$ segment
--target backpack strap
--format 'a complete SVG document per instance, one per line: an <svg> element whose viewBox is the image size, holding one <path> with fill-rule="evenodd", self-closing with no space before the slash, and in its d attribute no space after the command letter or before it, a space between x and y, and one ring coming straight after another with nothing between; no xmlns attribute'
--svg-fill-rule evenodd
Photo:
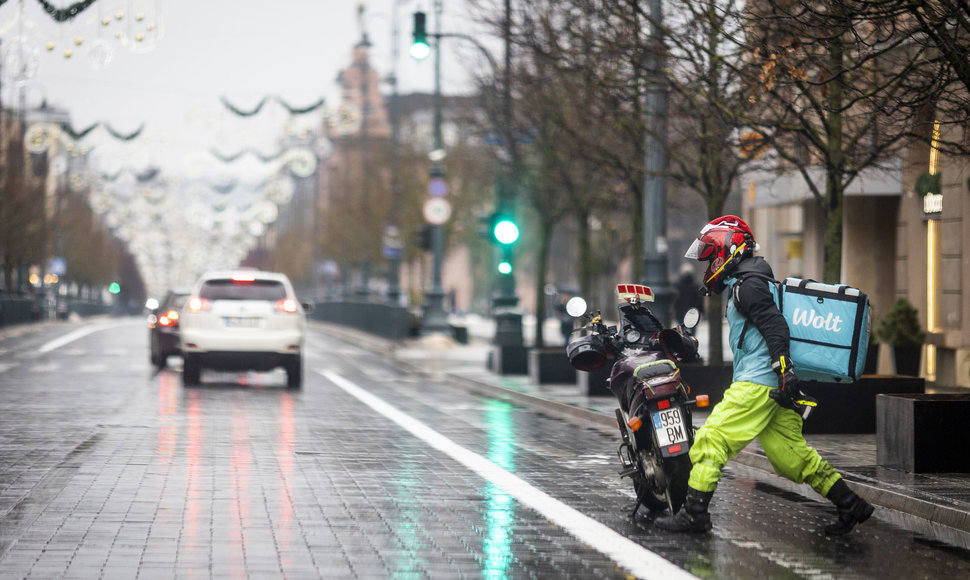
<svg viewBox="0 0 970 580"><path fill-rule="evenodd" d="M748 278L757 277L770 282L778 286L782 283L770 276L756 272L751 272L738 276L738 281L732 286L732 299L737 309L739 304L739 289L742 282ZM743 344L750 322L745 316L745 321L738 339L737 349L743 352ZM775 295L780 299L780 293ZM779 310L781 305L779 303Z"/></svg>

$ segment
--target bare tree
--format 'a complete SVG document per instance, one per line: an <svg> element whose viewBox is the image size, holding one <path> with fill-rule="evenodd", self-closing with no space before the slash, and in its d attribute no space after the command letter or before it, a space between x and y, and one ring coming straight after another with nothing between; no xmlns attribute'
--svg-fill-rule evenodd
<svg viewBox="0 0 970 580"><path fill-rule="evenodd" d="M843 199L847 187L867 168L877 168L900 152L917 123L924 119L923 111L932 104L932 81L923 65L928 55L927 48L912 42L900 32L891 16L869 12L865 1L789 2L769 0L752 8L748 28L753 57L745 72L752 89L751 102L763 104L749 122L763 141L771 145L782 163L800 173L820 207L825 220L823 259L823 280L829 282L840 282L841 270ZM821 183L812 178L813 168L821 168L824 178Z"/></svg>

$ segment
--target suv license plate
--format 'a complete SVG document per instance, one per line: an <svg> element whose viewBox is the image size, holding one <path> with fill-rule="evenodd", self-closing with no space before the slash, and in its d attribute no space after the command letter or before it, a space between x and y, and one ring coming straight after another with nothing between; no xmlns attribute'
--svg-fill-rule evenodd
<svg viewBox="0 0 970 580"><path fill-rule="evenodd" d="M260 318L244 317L224 317L224 323L226 327L245 328L252 328L260 326Z"/></svg>
<svg viewBox="0 0 970 580"><path fill-rule="evenodd" d="M684 422L679 408L673 408L666 410L652 413L652 422L657 435L657 439L660 446L663 447L679 443L686 442L688 438Z"/></svg>

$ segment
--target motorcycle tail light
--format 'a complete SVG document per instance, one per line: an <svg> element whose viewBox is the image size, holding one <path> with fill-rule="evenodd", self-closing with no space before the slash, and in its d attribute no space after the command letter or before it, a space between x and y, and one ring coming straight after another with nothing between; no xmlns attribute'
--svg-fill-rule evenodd
<svg viewBox="0 0 970 580"><path fill-rule="evenodd" d="M668 400L662 400L658 402L658 409L661 410L668 409L670 406L670 401Z"/></svg>
<svg viewBox="0 0 970 580"><path fill-rule="evenodd" d="M642 425L642 421L639 417L635 416L628 420L627 425L631 430L635 432L639 430Z"/></svg>
<svg viewBox="0 0 970 580"><path fill-rule="evenodd" d="M696 398L696 407L708 407L710 403L709 402L709 395L698 395Z"/></svg>

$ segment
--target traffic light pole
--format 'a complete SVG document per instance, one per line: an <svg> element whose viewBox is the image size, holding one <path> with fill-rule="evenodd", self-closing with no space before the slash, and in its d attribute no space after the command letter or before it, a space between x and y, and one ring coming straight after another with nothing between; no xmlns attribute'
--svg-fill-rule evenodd
<svg viewBox="0 0 970 580"><path fill-rule="evenodd" d="M492 358L493 370L501 374L511 374L527 371L521 313L516 309L519 299L516 293L514 258L513 254L514 250L511 243L502 246L502 261L508 265L508 273L500 273L498 284L498 294L493 300L493 313L496 325L493 342L496 346ZM504 0L505 16L503 24L504 56L505 64L503 74L503 120L506 129L507 147L513 148L511 81L511 0ZM514 196L508 190L510 183L504 178L499 181L496 193L497 211L513 213ZM492 62L494 71L498 70Z"/></svg>

